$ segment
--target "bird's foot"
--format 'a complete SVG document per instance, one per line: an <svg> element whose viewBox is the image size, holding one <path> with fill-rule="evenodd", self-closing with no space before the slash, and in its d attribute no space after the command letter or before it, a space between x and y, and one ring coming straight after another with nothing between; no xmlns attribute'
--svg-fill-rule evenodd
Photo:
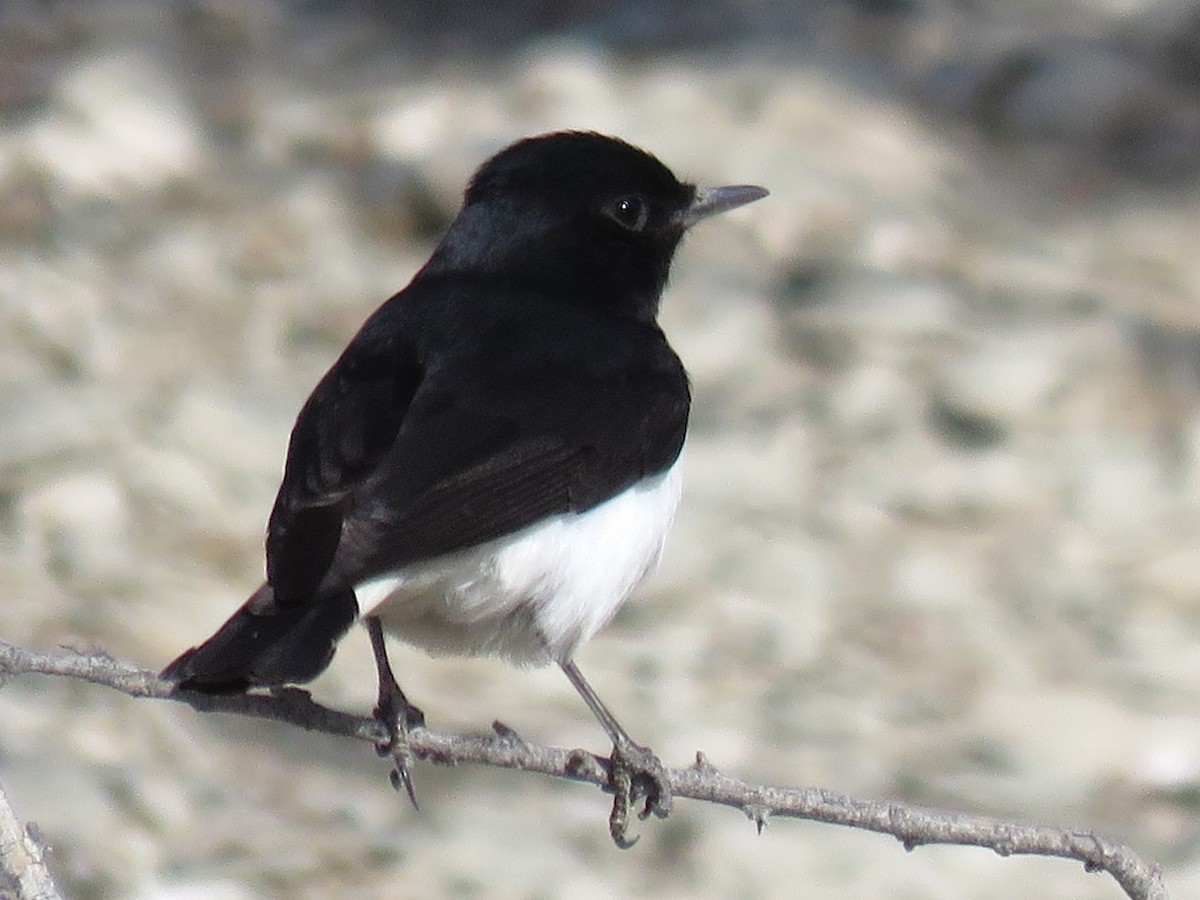
<svg viewBox="0 0 1200 900"><path fill-rule="evenodd" d="M612 839L622 850L632 847L638 838L627 838L630 810L645 802L637 813L638 820L646 820L651 814L663 819L669 814L672 803L671 787L662 763L650 749L628 742L619 742L614 745L609 767L609 781L614 794L614 802L609 822Z"/></svg>
<svg viewBox="0 0 1200 900"><path fill-rule="evenodd" d="M426 727L423 711L410 703L393 679L390 685L381 685L379 700L374 712L375 718L382 724L388 736L387 740L376 744L376 752L382 757L391 756L394 766L388 775L394 789L398 791L403 787L414 809L419 809L412 778L411 767L414 758L408 743L408 736L413 730Z"/></svg>

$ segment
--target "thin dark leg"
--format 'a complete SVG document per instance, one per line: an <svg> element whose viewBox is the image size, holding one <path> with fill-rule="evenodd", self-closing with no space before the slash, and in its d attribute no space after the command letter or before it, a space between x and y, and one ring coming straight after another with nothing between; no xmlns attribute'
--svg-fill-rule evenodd
<svg viewBox="0 0 1200 900"><path fill-rule="evenodd" d="M387 730L390 739L376 748L380 755L392 755L394 765L390 779L397 790L403 785L413 807L419 809L411 774L412 756L407 747L407 734L412 729L424 727L424 714L420 709L411 704L397 683L387 655L381 623L377 616L367 616L364 620L371 642L377 669L379 684L378 700L374 714Z"/></svg>
<svg viewBox="0 0 1200 900"><path fill-rule="evenodd" d="M560 667L609 736L615 745L638 746L619 723L598 696L572 660L560 663Z"/></svg>
<svg viewBox="0 0 1200 900"><path fill-rule="evenodd" d="M560 662L562 670L613 741L613 752L610 765L610 781L614 794L614 806L610 821L610 829L615 842L622 848L631 847L637 838L630 840L626 838L628 812L630 804L635 804L644 796L645 804L638 817L645 820L651 813L663 818L669 813L671 805L671 789L660 760L650 749L635 743L597 695L572 660Z"/></svg>

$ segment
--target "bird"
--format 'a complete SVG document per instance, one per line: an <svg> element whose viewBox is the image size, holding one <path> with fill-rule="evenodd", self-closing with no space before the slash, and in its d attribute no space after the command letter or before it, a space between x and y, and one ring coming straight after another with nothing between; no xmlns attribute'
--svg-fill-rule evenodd
<svg viewBox="0 0 1200 900"><path fill-rule="evenodd" d="M425 717L400 689L387 656L384 633L436 655L496 656L519 666L558 665L603 727L618 759L628 762L648 809L665 815L670 795L657 756L632 740L583 676L573 659L578 649L606 624L657 564L681 496L681 460L691 403L688 375L656 321L673 257L684 234L698 221L767 196L758 185L702 187L679 179L656 157L620 139L591 132L563 131L521 139L485 161L468 183L460 210L427 261L407 285L371 314L304 403L291 433L281 484L266 528L266 580L210 638L183 653L161 672L177 692L231 693L308 683L328 667L340 639L361 618L370 637L380 684L375 713L390 737L378 750L393 755L392 785L403 783L415 805L406 739Z"/></svg>

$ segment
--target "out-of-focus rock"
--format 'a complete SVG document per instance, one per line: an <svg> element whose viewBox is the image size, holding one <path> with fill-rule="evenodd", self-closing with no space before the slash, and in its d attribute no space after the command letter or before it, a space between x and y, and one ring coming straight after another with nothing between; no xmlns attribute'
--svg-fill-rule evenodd
<svg viewBox="0 0 1200 900"><path fill-rule="evenodd" d="M0 65L0 639L104 649L154 670L209 634L262 582L264 532L296 410L366 316L420 267L481 159L518 137L560 127L601 128L648 148L689 180L763 183L771 197L696 230L679 250L661 324L689 368L695 388L682 503L661 570L580 655L580 664L625 725L672 765L688 765L698 748L730 775L1104 828L1161 859L1176 894L1196 880L1194 720L1200 707L1200 455L1196 211L1184 158L1196 88L1186 79L1190 22L1135 41L1117 20L1124 7L822 2L503 3L481 16L478 4L107 0L101 3L0 4ZM795 889L797 871L829 896L1109 897L1113 885L1058 861L1014 861L952 848L900 857L877 836L777 822L760 837L736 814L696 803L644 828L638 867L608 847L605 798L571 785L478 768L417 767L422 813L398 801L369 746L59 681L20 677L0 689L0 776L23 814L43 826L67 893L96 897L489 895L772 896ZM396 644L392 661L434 728L481 730L498 717L532 741L604 750L603 736L558 671L515 671L494 660L434 659ZM374 667L364 630L352 629L313 696L362 714L374 704ZM920 92L916 76L960 60Z"/></svg>
<svg viewBox="0 0 1200 900"><path fill-rule="evenodd" d="M1069 379L1072 344L1058 335L1048 334L1045 329L1031 328L1005 332L996 330L970 341L970 345L952 357L942 370L937 387L937 402L947 415L956 417L961 425L956 441L954 433L947 435L953 443L992 443L1017 427L1036 427L1039 415L1049 413L1048 404Z"/></svg>
<svg viewBox="0 0 1200 900"><path fill-rule="evenodd" d="M78 584L90 582L93 586L116 579L123 581L131 577L135 568L128 542L131 515L123 489L111 475L87 473L69 476L28 490L20 500L20 531L25 547L22 551L31 564L51 570Z"/></svg>
<svg viewBox="0 0 1200 900"><path fill-rule="evenodd" d="M131 52L82 59L63 72L58 102L29 125L27 152L60 186L85 196L113 197L126 190L156 190L194 172L206 157L203 136L189 109L160 65L144 56Z"/></svg>
<svg viewBox="0 0 1200 900"><path fill-rule="evenodd" d="M1049 146L1059 150L1062 169L1080 173L1100 163L1148 181L1169 183L1196 175L1199 166L1191 149L1200 135L1200 98L1174 84L1154 64L1115 40L1068 36L1048 40L1031 34L1026 40L1017 38L998 48L978 49L966 58L935 63L919 88L934 104L975 121L984 133L1004 147Z"/></svg>
<svg viewBox="0 0 1200 900"><path fill-rule="evenodd" d="M93 386L65 385L34 386L26 385L21 392L0 392L0 473L37 462L64 458L73 452L92 451L108 442L124 410L120 400Z"/></svg>

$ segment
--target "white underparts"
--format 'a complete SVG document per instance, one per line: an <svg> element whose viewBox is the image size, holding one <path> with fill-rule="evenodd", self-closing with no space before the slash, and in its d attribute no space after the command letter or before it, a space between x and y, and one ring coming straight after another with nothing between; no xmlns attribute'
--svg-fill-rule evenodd
<svg viewBox="0 0 1200 900"><path fill-rule="evenodd" d="M681 468L678 459L671 469L633 485L620 494L581 514L559 514L505 537L404 568L357 585L356 592L362 614L378 616L386 630L409 643L438 654L495 655L518 664L537 665L570 659L577 648L605 625L643 579L656 567L681 494Z"/></svg>

